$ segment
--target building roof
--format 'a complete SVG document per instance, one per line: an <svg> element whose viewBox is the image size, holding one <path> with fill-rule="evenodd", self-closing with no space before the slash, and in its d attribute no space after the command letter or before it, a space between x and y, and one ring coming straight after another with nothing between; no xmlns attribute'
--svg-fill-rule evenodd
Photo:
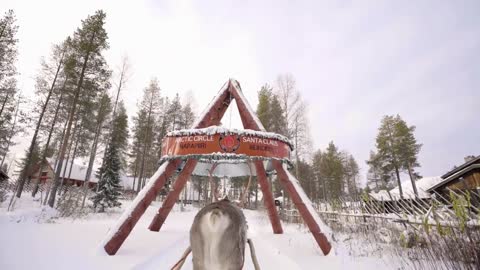
<svg viewBox="0 0 480 270"><path fill-rule="evenodd" d="M72 168L72 171L69 179L80 181L84 181L88 167L88 166L81 164L78 160L74 160ZM132 189L134 178L123 173L120 173L120 180L121 186L125 189ZM98 181L96 174L98 167L94 165L93 167L91 176L89 181L93 183L97 183ZM47 157L47 161L53 171L55 160ZM71 164L70 160L67 165L66 178L68 178L70 168ZM62 170L62 176L63 174L63 169ZM62 168L65 168L64 165Z"/></svg>
<svg viewBox="0 0 480 270"><path fill-rule="evenodd" d="M466 166L468 167L462 166L462 169L458 170L456 170L456 172L450 175L442 181L431 187L426 191L431 191L437 188L445 185L454 180L459 178L465 174L475 169L480 169L480 163L476 164L472 163L468 163L471 165Z"/></svg>
<svg viewBox="0 0 480 270"><path fill-rule="evenodd" d="M471 159L473 160L468 161L461 165L448 172L441 176L444 180L445 179L462 170L465 168L469 167L471 165L476 163L480 163L480 155L475 158Z"/></svg>
<svg viewBox="0 0 480 270"><path fill-rule="evenodd" d="M74 160L73 165L70 160L69 162L68 160L68 164L65 159L63 162L64 162L62 168L62 177L63 175L63 171L66 166L66 170L65 177L71 179L75 180L84 181L85 179L88 167L79 163L77 160ZM98 180L96 176L96 172L98 168L97 166L93 166L91 176L89 181L94 183L98 182ZM55 160L51 158L47 158L47 161L53 171L53 169L55 165ZM70 168L71 170L71 175L70 172Z"/></svg>
<svg viewBox="0 0 480 270"><path fill-rule="evenodd" d="M422 198L422 199L431 197L428 191L432 186L434 186L443 180L440 176L433 177L425 177L415 181L418 193L418 198ZM390 195L395 200L400 198L399 186L398 186L391 190L389 195L387 190L381 190L378 192L371 192L369 195L377 200L386 201L391 201ZM415 198L415 194L410 180L402 181L402 189L404 198Z"/></svg>

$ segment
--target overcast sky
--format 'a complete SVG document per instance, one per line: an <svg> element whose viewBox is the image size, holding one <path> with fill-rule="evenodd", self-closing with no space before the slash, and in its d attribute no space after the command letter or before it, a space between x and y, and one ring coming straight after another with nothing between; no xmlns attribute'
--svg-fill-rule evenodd
<svg viewBox="0 0 480 270"><path fill-rule="evenodd" d="M264 83L273 84L278 74L289 72L296 78L298 88L308 104L312 138L315 148L325 148L331 139L341 148L351 152L362 167L362 178L367 170L365 162L374 143L381 117L386 114L399 114L411 125L417 126L416 137L423 146L419 159L422 166L419 170L425 176L441 175L458 163L462 163L464 155L480 155L480 1L262 1L150 1L49 1L3 0L2 10L15 9L19 27L19 86L25 94L33 93L33 79L39 67L40 57L50 54L52 44L58 43L80 26L80 21L99 8L107 12L106 29L109 35L110 49L105 54L110 66L115 69L124 53L130 57L133 72L123 96L130 114L134 114L135 106L150 78L157 77L164 95L172 96L177 92L184 96L188 91L193 92L198 110L202 110L229 77L237 79L252 106L256 106L257 92Z"/></svg>

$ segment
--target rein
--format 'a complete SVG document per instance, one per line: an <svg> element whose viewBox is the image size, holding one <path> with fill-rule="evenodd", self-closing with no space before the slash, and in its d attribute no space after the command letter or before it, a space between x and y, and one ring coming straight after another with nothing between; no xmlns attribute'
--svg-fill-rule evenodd
<svg viewBox="0 0 480 270"><path fill-rule="evenodd" d="M250 252L252 260L255 270L260 270L260 266L259 266L253 242L251 239L247 239L247 243L249 244ZM172 270L180 270L191 251L191 247L189 246L185 251L180 259L171 269Z"/></svg>

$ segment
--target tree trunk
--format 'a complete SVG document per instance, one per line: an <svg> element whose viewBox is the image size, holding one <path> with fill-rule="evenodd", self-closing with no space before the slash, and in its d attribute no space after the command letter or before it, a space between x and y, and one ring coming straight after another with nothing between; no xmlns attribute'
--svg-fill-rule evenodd
<svg viewBox="0 0 480 270"><path fill-rule="evenodd" d="M20 101L20 97L19 96L16 107L14 115L14 121L11 128L10 134L8 134L8 140L7 145L5 150L5 154L3 156L0 166L0 171L3 166L7 153L8 153L11 142L16 125L17 116L19 108Z"/></svg>
<svg viewBox="0 0 480 270"><path fill-rule="evenodd" d="M49 91L44 104L43 104L42 108L35 130L27 155L25 166L22 171L21 176L19 179L19 183L18 188L16 192L16 197L20 198L22 193L25 182L26 174L31 164L30 163L32 158L34 146L35 146L39 130L40 130L41 123L48 104L54 89L60 71L63 64L63 60L65 52L65 49L62 53L61 59L58 65L55 76L53 80Z"/></svg>
<svg viewBox="0 0 480 270"><path fill-rule="evenodd" d="M59 149L55 157L55 160L54 165L52 168L53 172L55 172L57 167L58 167L59 157L61 147L62 149L62 144L64 140L67 126L68 125L68 121L65 121L65 123L62 130L62 134L60 140L61 141ZM46 205L48 201L49 197L49 195L53 187L53 183L55 178L55 175L53 175L53 177L52 182L47 191L44 200L43 205Z"/></svg>
<svg viewBox="0 0 480 270"><path fill-rule="evenodd" d="M97 125L94 139L91 152L87 171L85 179L84 178L83 191L84 193L82 201L82 208L84 207L88 190L88 184L90 180L91 174L93 169L93 165L95 158L98 145L98 141L100 136L101 127L103 123L103 121L100 122L102 123L97 123ZM97 187L98 185L100 183L97 183Z"/></svg>
<svg viewBox="0 0 480 270"><path fill-rule="evenodd" d="M415 176L414 176L410 165L409 163L407 167L409 175L411 181L412 187L416 198L417 196L418 198L418 193L415 181L416 181Z"/></svg>
<svg viewBox="0 0 480 270"><path fill-rule="evenodd" d="M2 106L0 110L0 118L3 113L3 111L8 100L9 96L9 92L7 92L5 97L2 103Z"/></svg>
<svg viewBox="0 0 480 270"><path fill-rule="evenodd" d="M140 174L139 178L143 180L145 167L145 162L147 147L147 142L149 138L148 134L149 132L150 126L150 122L153 104L153 94L150 103L149 110L147 118L147 123L144 141L143 146L142 156L141 163ZM141 182L143 181L139 181L138 188L139 192L141 188Z"/></svg>
<svg viewBox="0 0 480 270"><path fill-rule="evenodd" d="M121 73L119 85L117 89L117 93L114 105L112 116L113 121L112 122L112 126L110 130L113 131L113 127L114 121L116 115L116 111L119 98L119 95L122 88L123 80L123 79L125 75L125 71L126 67L124 62L123 64L122 71ZM108 150L109 145L107 144L106 144L103 158L101 167L104 167L105 164L106 154ZM107 142L111 140L111 132L109 132L108 138ZM102 177L103 176L101 176L98 182L100 182ZM98 183L97 186L98 188Z"/></svg>
<svg viewBox="0 0 480 270"><path fill-rule="evenodd" d="M70 134L71 128L73 121L81 89L83 85L83 82L88 60L91 52L89 51L85 55L79 80L73 101L72 107L70 113L66 132L66 136L64 137L64 141L61 147L59 157L60 161L61 161L59 165L56 169L55 177L53 183L52 190L50 193L50 197L48 201L49 206L53 208L54 207L56 192L60 183L59 184L59 179L66 148ZM90 41L90 45L93 41L94 35L93 33Z"/></svg>
<svg viewBox="0 0 480 270"><path fill-rule="evenodd" d="M68 175L67 179L71 179L71 175L74 163L75 160L78 147L78 143L80 135L80 129L79 132L77 135L77 140L75 142L74 150L73 152L71 161Z"/></svg>
<svg viewBox="0 0 480 270"><path fill-rule="evenodd" d="M135 191L135 182L137 178L137 172L138 166L138 162L135 162L134 173L134 177L132 186L132 190Z"/></svg>
<svg viewBox="0 0 480 270"><path fill-rule="evenodd" d="M79 125L79 120L77 120L74 127L71 137L71 141L69 144L67 154L67 158L64 163L65 167L63 169L62 179L61 181L60 188L58 191L59 195L60 195L65 182L67 167L68 167L68 163L70 159L71 155L70 154L72 150L74 143L73 141L75 137L75 135L79 135L76 133ZM72 166L73 164L73 159L72 161Z"/></svg>
<svg viewBox="0 0 480 270"><path fill-rule="evenodd" d="M57 104L54 115L54 118L51 125L48 136L41 159L40 167L39 172L40 174L43 170L43 166L46 159L47 152L50 144L50 142L57 119L59 110L63 97L63 89L62 91ZM37 182L36 182L32 192L32 197L36 197L35 196L38 191L40 182L40 177ZM65 87L65 82L64 85Z"/></svg>
<svg viewBox="0 0 480 270"><path fill-rule="evenodd" d="M68 147L67 156L66 160L65 160L61 162L65 165L63 168L62 178L59 189L58 188L58 193L60 196L61 192L62 187L63 188L65 181L66 173L68 165L68 163L70 159L70 154L72 149L73 143L73 135L72 133L72 138L71 142L70 142Z"/></svg>
<svg viewBox="0 0 480 270"><path fill-rule="evenodd" d="M403 199L403 192L402 188L401 183L399 172L398 166L397 168L395 165L395 171L397 179L398 186L399 188L400 198Z"/></svg>

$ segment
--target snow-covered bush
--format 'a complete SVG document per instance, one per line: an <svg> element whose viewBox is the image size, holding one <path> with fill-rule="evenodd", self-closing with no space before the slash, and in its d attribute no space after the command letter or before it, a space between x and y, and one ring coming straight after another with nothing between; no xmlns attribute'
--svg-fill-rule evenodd
<svg viewBox="0 0 480 270"><path fill-rule="evenodd" d="M58 211L60 217L72 217L76 218L85 216L87 214L92 211L87 207L82 207L82 203L84 194L84 191L82 187L70 186L64 189L57 203L56 208Z"/></svg>

